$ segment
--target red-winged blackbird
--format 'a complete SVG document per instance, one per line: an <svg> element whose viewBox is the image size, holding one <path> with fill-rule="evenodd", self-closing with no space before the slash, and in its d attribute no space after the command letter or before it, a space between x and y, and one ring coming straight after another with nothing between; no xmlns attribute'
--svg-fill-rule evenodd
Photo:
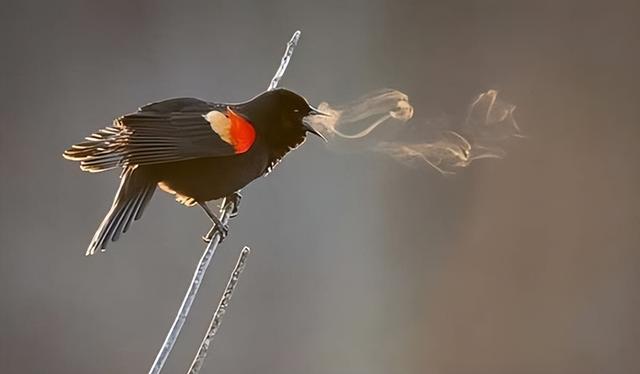
<svg viewBox="0 0 640 374"><path fill-rule="evenodd" d="M309 105L303 97L285 88L265 92L246 102L238 104L219 104L192 98L176 98L145 105L136 112L117 118L111 127L101 129L64 152L64 158L80 162L82 171L99 172L122 167L121 182L111 208L97 230L87 250L87 255L105 249L109 240L116 241L120 235L128 230L132 221L140 218L156 187L175 196L178 202L187 206L200 205L215 223L221 223L208 208L205 202L234 195L240 189L255 179L266 174L289 152L304 142L307 132L323 136L304 121L307 116L324 114ZM224 236L227 229L219 224Z"/></svg>

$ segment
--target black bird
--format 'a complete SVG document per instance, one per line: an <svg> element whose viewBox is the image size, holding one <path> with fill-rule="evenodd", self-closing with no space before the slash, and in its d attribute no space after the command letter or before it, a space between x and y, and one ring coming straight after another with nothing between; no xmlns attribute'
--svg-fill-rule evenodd
<svg viewBox="0 0 640 374"><path fill-rule="evenodd" d="M137 112L116 118L112 126L101 129L64 152L64 158L79 162L82 171L99 172L121 167L120 184L110 210L98 228L87 250L86 255L94 254L98 250L104 251L109 241L117 241L120 235L128 230L132 221L139 219L157 187L166 192L174 195L178 202L187 206L200 205L219 228L223 237L228 230L208 208L205 202L226 197L238 198L237 191L255 179L267 174L289 152L304 142L307 132L323 137L305 121L305 117L325 114L310 106L304 98L289 90L280 88L265 92L244 103L234 104L213 103L194 98L175 98L149 104L139 108Z"/></svg>

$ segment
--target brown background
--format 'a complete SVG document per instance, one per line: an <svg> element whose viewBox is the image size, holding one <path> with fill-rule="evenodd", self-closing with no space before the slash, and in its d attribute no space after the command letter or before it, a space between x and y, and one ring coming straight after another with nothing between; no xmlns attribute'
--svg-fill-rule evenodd
<svg viewBox="0 0 640 374"><path fill-rule="evenodd" d="M310 141L265 179L246 187L241 212L218 255L182 336L167 365L167 374L185 371L240 247L249 243L255 249L204 371L208 373L639 373L640 319L639 135L638 76L640 35L637 2L559 1L359 1L340 2L89 1L66 2L4 1L0 12L1 68L0 113L0 292L0 373L138 373L147 371L171 321L203 246L199 237L209 226L200 210L181 208L165 195L157 194L142 221L106 254L85 259L83 253L117 186L115 174L87 175L59 156L65 147L115 117L149 101L182 95L230 102L247 98L266 88L290 34L299 27L304 33L283 84L304 94L313 102L346 100L373 89L392 86L409 94L416 108L416 119L458 111L480 92L493 87L518 107L516 117L529 139L513 143L503 161L482 161L450 178L429 169L408 169L378 154L332 154L318 141Z"/></svg>

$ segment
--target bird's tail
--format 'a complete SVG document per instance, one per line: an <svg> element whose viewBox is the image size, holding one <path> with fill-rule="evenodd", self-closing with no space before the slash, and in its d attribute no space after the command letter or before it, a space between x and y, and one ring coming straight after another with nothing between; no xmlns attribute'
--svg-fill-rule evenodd
<svg viewBox="0 0 640 374"><path fill-rule="evenodd" d="M121 182L111 207L109 211L96 231L86 252L86 255L93 255L97 250L104 251L109 241L115 241L119 239L120 235L128 230L133 220L138 220L141 216L147 204L153 195L156 188L156 181L150 180L138 167L126 167L121 176Z"/></svg>

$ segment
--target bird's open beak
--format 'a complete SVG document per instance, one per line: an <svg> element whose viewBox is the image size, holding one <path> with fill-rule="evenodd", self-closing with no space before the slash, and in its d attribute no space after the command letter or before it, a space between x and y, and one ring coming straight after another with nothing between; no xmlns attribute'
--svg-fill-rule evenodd
<svg viewBox="0 0 640 374"><path fill-rule="evenodd" d="M310 110L308 115L317 115L329 117L332 115L330 114L322 111L312 106L310 106Z"/></svg>
<svg viewBox="0 0 640 374"><path fill-rule="evenodd" d="M328 141L324 135L317 130L312 127L307 121L303 121L305 127L307 131L319 137L325 141L325 142L329 142ZM323 116L327 116L327 117L331 116L329 113L323 112L311 106L309 112L307 116L313 116L318 115Z"/></svg>
<svg viewBox="0 0 640 374"><path fill-rule="evenodd" d="M311 133L319 137L326 142L328 142L328 141L324 135L312 127L307 123L304 123L304 127L306 128L307 132Z"/></svg>

